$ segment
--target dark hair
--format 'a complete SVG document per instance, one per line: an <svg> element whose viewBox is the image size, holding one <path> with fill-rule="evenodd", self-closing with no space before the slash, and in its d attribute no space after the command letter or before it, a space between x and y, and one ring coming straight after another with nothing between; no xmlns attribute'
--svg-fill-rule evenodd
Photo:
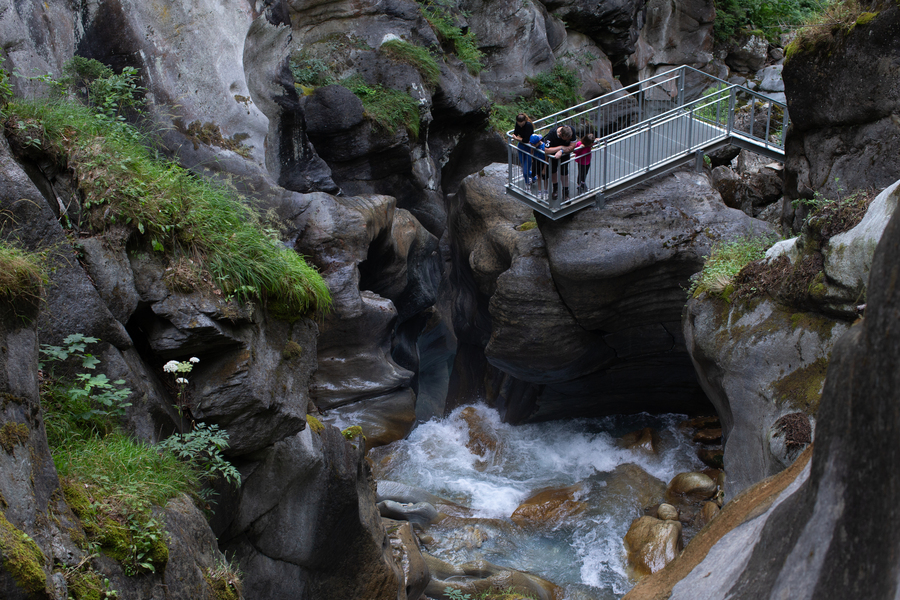
<svg viewBox="0 0 900 600"><path fill-rule="evenodd" d="M531 120L530 118L526 113L522 112L523 113L519 113L516 117L516 122L526 122L526 121L530 122Z"/></svg>
<svg viewBox="0 0 900 600"><path fill-rule="evenodd" d="M570 141L573 139L574 135L573 129L570 126L564 125L559 127L561 131L559 134L561 138L565 135L565 139Z"/></svg>
<svg viewBox="0 0 900 600"><path fill-rule="evenodd" d="M591 133L587 133L583 135L580 141L584 146L591 147L595 140L595 136Z"/></svg>

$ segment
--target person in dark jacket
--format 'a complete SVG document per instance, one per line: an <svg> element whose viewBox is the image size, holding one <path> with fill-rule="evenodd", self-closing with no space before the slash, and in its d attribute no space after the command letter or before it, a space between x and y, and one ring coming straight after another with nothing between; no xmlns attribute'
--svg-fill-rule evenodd
<svg viewBox="0 0 900 600"><path fill-rule="evenodd" d="M524 184L529 185L534 181L531 169L532 161L531 148L529 144L530 139L534 132L534 128L531 120L526 113L519 113L516 118L515 126L512 137L518 141L518 154L520 163L522 168Z"/></svg>
<svg viewBox="0 0 900 600"><path fill-rule="evenodd" d="M572 127L563 125L551 130L544 138L546 146L545 152L549 160L552 182L552 191L551 198L555 200L558 196L558 173L563 179L563 198L569 198L568 175L568 166L570 154L575 148L576 143Z"/></svg>

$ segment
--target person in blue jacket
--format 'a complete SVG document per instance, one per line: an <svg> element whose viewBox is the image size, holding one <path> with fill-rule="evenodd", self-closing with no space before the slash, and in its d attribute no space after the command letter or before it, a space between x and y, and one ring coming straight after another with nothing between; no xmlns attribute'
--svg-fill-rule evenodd
<svg viewBox="0 0 900 600"><path fill-rule="evenodd" d="M533 134L530 139L530 145L532 146L533 164L533 170L532 185L536 182L539 177L542 181L541 186L542 190L538 192L539 197L544 195L546 186L543 182L547 180L546 156L545 151L546 146L543 142L541 136L537 134Z"/></svg>

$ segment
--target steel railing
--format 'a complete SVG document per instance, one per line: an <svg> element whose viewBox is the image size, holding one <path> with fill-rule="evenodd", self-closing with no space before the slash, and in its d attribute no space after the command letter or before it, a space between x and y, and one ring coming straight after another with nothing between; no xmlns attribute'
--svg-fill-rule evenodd
<svg viewBox="0 0 900 600"><path fill-rule="evenodd" d="M752 90L725 82L689 67L683 66L535 121L535 132L543 137L551 128L570 125L578 138L589 132L598 135L590 151L589 167L579 166L572 157L558 164L556 196L550 175L551 159L533 149L521 149L512 140L508 145L509 162L507 192L551 218L557 218L589 205L602 196L625 188L691 160L700 160L700 152L731 143L777 158L783 157L785 132L789 121L786 106ZM691 87L699 97L689 100Z"/></svg>

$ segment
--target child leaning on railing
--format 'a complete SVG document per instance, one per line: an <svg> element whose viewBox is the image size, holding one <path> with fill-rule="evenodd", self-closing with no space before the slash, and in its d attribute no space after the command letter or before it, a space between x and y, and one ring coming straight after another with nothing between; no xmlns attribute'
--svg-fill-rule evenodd
<svg viewBox="0 0 900 600"><path fill-rule="evenodd" d="M577 166L577 195L587 190L586 182L586 177L591 165L592 149L595 139L593 134L588 133L583 136L576 145L575 149L573 152Z"/></svg>

